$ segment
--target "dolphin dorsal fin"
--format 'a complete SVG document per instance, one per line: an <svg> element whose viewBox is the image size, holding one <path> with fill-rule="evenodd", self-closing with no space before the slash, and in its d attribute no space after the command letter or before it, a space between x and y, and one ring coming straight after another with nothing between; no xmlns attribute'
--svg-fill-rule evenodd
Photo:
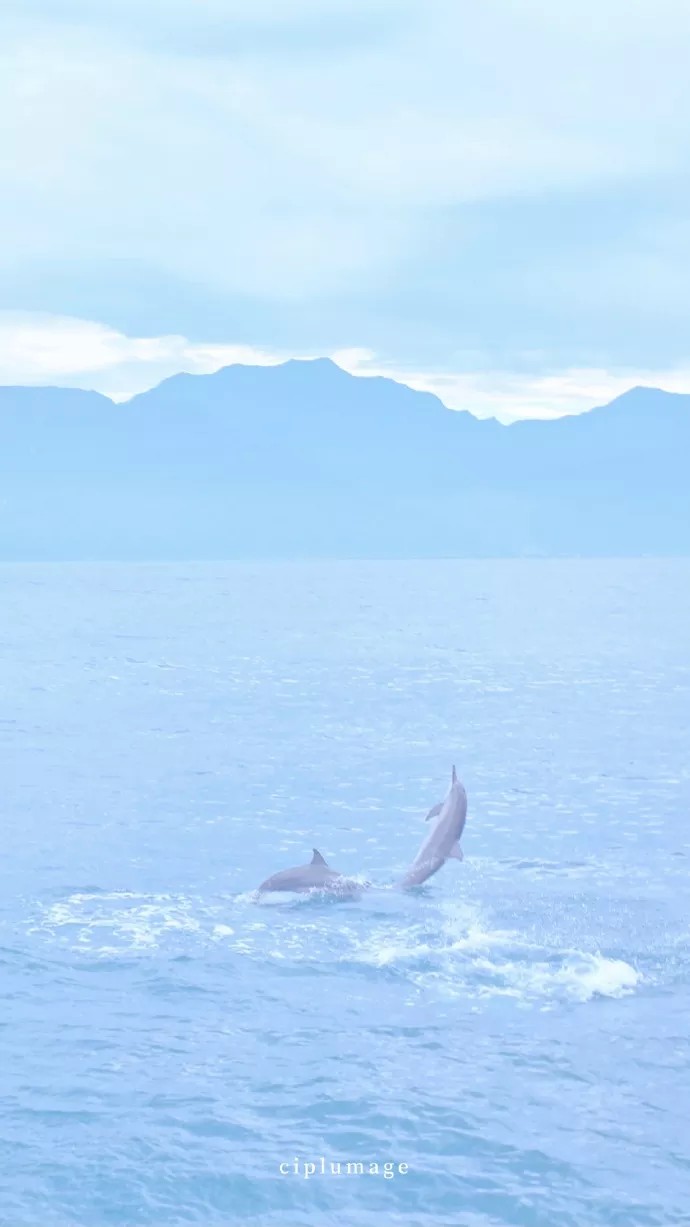
<svg viewBox="0 0 690 1227"><path fill-rule="evenodd" d="M313 856L311 862L312 865L325 865L327 864L324 858L317 848L313 848Z"/></svg>

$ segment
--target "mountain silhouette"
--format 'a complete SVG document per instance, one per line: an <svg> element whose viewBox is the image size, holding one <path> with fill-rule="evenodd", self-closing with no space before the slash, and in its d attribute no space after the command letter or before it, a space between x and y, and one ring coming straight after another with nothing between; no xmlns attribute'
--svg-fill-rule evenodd
<svg viewBox="0 0 690 1227"><path fill-rule="evenodd" d="M93 392L43 387L0 387L0 558L8 560L292 558L686 554L690 552L690 486L686 473L690 442L690 397L637 387L605 406L577 416L505 425L446 408L437 398L383 378L353 377L326 358L267 367L231 366L207 376L178 375L121 405Z"/></svg>

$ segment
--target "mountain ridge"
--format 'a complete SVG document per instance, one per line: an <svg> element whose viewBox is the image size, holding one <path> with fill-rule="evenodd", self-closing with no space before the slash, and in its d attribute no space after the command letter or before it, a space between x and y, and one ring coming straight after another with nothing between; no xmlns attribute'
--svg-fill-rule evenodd
<svg viewBox="0 0 690 1227"><path fill-rule="evenodd" d="M479 417L469 409L454 409L449 406L435 393L415 389L392 376L353 374L341 367L331 358L325 356L316 358L290 358L283 362L255 365L244 363L234 363L223 366L212 372L199 372L181 371L168 376L150 388L124 399L114 398L95 389L85 389L53 384L0 384L0 411L2 407L2 394L7 392L28 394L46 392L69 396L97 398L112 405L129 405L142 402L153 393L175 386L178 382L215 380L236 373L282 372L310 367L338 374L346 380L377 384L386 383L405 390L417 397L423 397L436 402L451 413L467 414L479 421L496 421L500 426L510 427L526 422L552 423L568 418L577 418L624 404L628 407L633 403L649 395L662 397L668 401L686 401L690 411L690 393L670 392L653 385L633 385L608 402L597 404L579 412L562 414L551 418L529 417L503 422L493 417Z"/></svg>
<svg viewBox="0 0 690 1227"><path fill-rule="evenodd" d="M178 374L122 403L96 392L46 387L0 387L0 558L129 558L500 556L583 554L690 553L690 498L685 472L690 446L690 396L640 386L580 415L504 423L447 408L439 398L384 377L352 376L329 359L295 360L271 366L231 365L209 375Z"/></svg>

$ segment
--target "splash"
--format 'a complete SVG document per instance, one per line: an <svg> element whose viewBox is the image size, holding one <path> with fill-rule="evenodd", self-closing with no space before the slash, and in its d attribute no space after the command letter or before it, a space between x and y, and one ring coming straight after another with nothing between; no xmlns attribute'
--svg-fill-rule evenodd
<svg viewBox="0 0 690 1227"><path fill-rule="evenodd" d="M643 977L630 963L606 955L525 940L518 932L494 928L476 911L466 906L442 910L423 922L397 928L387 925L376 928L343 957L345 961L399 973L417 990L443 997L482 999L494 997L511 997L524 1004L568 1001L584 1003L599 997L620 997L635 991Z"/></svg>
<svg viewBox="0 0 690 1227"><path fill-rule="evenodd" d="M30 927L29 932L39 932L75 949L106 956L115 954L144 952L158 949L164 941L178 942L181 935L198 935L202 929L202 921L195 901L185 896L172 894L147 895L124 891L108 892L76 892L42 910L37 922Z"/></svg>
<svg viewBox="0 0 690 1227"><path fill-rule="evenodd" d="M29 930L84 954L102 958L184 952L201 956L214 945L234 956L330 973L380 975L400 982L408 995L474 1001L503 997L545 1008L560 1002L586 1003L597 998L617 998L635 992L643 978L630 963L601 952L559 945L556 934L529 939L519 932L492 926L491 919L470 903L445 903L422 912L398 896L382 895L387 911L372 897L372 907L347 912L347 923L339 910L337 924L330 899L321 892L289 900L268 896L257 910L255 892L210 901L178 894L145 895L127 891L113 892L76 892L44 909Z"/></svg>

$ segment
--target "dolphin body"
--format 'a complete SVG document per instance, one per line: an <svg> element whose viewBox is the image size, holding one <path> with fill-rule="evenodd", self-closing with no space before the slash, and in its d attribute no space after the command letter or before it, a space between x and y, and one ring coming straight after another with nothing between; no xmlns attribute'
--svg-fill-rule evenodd
<svg viewBox="0 0 690 1227"><path fill-rule="evenodd" d="M258 889L259 893L266 892L294 892L303 893L315 890L320 890L343 896L352 896L362 890L362 884L330 868L321 853L314 847L312 860L308 864L280 871L264 881Z"/></svg>
<svg viewBox="0 0 690 1227"><path fill-rule="evenodd" d="M450 790L444 800L433 807L426 816L426 821L437 816L438 820L420 848L415 859L399 884L403 889L421 885L441 868L447 859L463 860L463 854L459 843L465 824L467 812L467 795L464 787L457 777L455 766L453 766Z"/></svg>

